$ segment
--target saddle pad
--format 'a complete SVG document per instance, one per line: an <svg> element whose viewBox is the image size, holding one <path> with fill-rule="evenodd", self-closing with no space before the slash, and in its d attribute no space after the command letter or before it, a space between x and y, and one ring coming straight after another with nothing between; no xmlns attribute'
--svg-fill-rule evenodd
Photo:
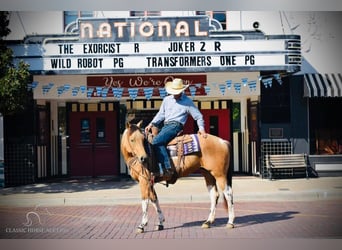
<svg viewBox="0 0 342 250"><path fill-rule="evenodd" d="M200 146L197 134L192 134L188 136L192 137L191 138L191 140L189 140L183 141L183 155L186 155L191 154L196 152L200 152ZM177 148L178 144L175 144L167 146L168 150L169 150L170 156L177 156ZM181 140L183 139L178 139Z"/></svg>

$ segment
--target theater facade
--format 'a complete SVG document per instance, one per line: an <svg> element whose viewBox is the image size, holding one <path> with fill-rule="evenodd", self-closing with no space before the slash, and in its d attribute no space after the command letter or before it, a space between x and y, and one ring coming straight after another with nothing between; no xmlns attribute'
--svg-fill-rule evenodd
<svg viewBox="0 0 342 250"><path fill-rule="evenodd" d="M224 31L218 22L207 16L202 16L158 17L97 18L79 18L69 33L46 35L29 35L22 41L9 42L9 46L13 49L16 63L23 60L29 64L33 77L29 89L32 93L34 102L32 114L33 136L23 153L32 152L31 170L26 172L20 181L16 180L19 171L8 168L6 177L8 185L31 182L41 179L65 176L73 177L86 176L118 176L127 173L126 167L121 159L120 150L120 136L127 121L143 121L146 126L157 111L165 94L164 83L175 78L181 78L190 86L185 93L192 97L204 116L206 131L231 141L233 148L232 162L235 173L257 175L261 173L260 156L261 133L260 128L260 108L261 90L273 85L289 84L289 76L301 69L301 40L299 35L266 35L260 30L236 31ZM184 129L185 134L197 132L196 124L190 118ZM279 130L273 129L274 136L279 136Z"/></svg>

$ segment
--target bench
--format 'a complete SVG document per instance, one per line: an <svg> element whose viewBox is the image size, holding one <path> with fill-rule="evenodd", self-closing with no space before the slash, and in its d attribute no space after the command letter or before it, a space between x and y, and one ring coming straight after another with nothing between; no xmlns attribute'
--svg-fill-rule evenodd
<svg viewBox="0 0 342 250"><path fill-rule="evenodd" d="M308 172L307 155L305 154L285 154L281 155L266 155L266 167L268 174L269 179L272 179L275 173L277 173L289 175L294 176L296 170L304 170L305 172L306 178L308 178Z"/></svg>

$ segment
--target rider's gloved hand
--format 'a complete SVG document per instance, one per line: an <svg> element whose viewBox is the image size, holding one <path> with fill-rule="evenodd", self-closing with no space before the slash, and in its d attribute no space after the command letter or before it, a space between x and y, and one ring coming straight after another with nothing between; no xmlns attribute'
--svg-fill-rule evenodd
<svg viewBox="0 0 342 250"><path fill-rule="evenodd" d="M153 125L150 123L149 125L145 127L145 133L148 134L152 128Z"/></svg>
<svg viewBox="0 0 342 250"><path fill-rule="evenodd" d="M198 133L199 134L204 138L207 138L207 133L203 130L199 130Z"/></svg>

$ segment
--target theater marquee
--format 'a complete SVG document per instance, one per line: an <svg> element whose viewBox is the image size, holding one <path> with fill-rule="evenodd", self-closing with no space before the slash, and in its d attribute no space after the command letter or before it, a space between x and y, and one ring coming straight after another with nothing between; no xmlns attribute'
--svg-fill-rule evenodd
<svg viewBox="0 0 342 250"><path fill-rule="evenodd" d="M207 16L194 16L192 17L179 17L175 18L155 17L116 19L80 19L78 23L78 33L73 36L61 36L45 38L40 45L25 45L33 48L26 48L30 53L20 57L30 64L30 71L56 74L61 73L65 74L86 73L132 73L199 72L282 70L293 72L300 70L301 59L300 48L300 37L295 35L267 36L260 32L241 32L240 34L217 30L211 23Z"/></svg>

